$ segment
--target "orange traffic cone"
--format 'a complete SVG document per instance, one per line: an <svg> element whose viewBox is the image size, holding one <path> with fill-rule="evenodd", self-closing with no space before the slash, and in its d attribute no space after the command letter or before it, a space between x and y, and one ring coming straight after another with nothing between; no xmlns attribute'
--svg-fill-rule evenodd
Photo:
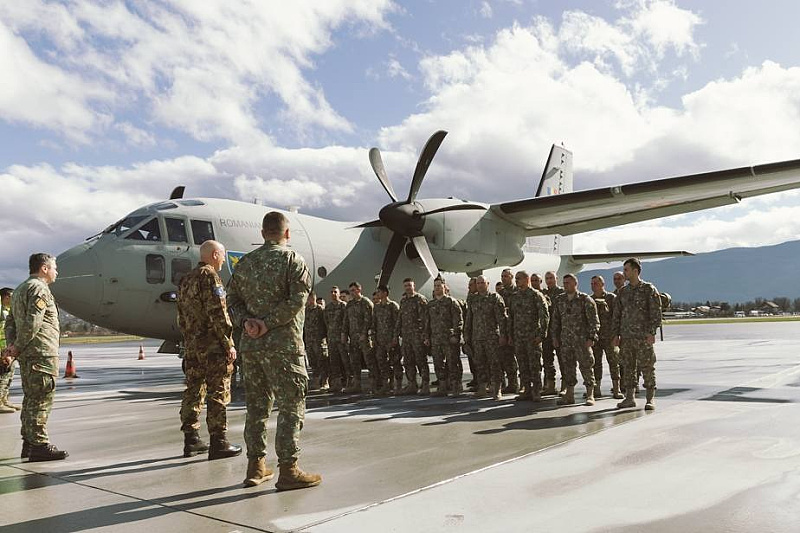
<svg viewBox="0 0 800 533"><path fill-rule="evenodd" d="M64 378L78 378L79 376L77 375L72 352L68 351L68 358Z"/></svg>
<svg viewBox="0 0 800 533"><path fill-rule="evenodd" d="M145 355L143 347L143 345L140 345L138 356L138 360L143 360L145 359Z"/></svg>

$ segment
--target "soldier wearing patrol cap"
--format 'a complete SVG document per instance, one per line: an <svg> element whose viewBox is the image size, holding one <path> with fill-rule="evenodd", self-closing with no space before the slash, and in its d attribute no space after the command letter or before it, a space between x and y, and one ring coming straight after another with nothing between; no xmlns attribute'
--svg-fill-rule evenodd
<svg viewBox="0 0 800 533"><path fill-rule="evenodd" d="M231 444L226 438L227 424L226 407L230 401L230 384L236 352L232 338L232 324L227 310L225 289L218 274L225 260L225 249L221 243L209 240L200 245L200 264L181 279L177 301L178 321L184 339L186 388L184 392L180 411L181 429L184 433L184 456L189 457L208 451L210 460L241 455L241 446ZM199 437L199 416L206 398L208 403L207 424L211 439L211 450Z"/></svg>

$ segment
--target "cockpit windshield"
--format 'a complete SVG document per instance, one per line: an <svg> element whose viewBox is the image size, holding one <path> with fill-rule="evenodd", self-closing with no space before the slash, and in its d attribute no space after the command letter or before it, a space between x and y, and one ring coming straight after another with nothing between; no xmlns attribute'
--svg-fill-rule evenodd
<svg viewBox="0 0 800 533"><path fill-rule="evenodd" d="M156 242L161 242L161 232L158 219L154 218L149 221L128 235L125 239Z"/></svg>
<svg viewBox="0 0 800 533"><path fill-rule="evenodd" d="M115 236L119 236L136 226L148 217L149 215L145 214L143 215L131 215L107 228L103 233L110 234L114 234Z"/></svg>

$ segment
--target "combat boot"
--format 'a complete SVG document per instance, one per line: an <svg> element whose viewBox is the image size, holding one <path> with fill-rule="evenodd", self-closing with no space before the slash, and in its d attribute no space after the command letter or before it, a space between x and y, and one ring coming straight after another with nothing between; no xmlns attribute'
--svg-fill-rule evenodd
<svg viewBox="0 0 800 533"><path fill-rule="evenodd" d="M562 377L559 392L559 396L563 396L566 392L567 386L564 379Z"/></svg>
<svg viewBox="0 0 800 533"><path fill-rule="evenodd" d="M656 390L655 388L647 388L646 391L646 399L645 410L650 411L655 410L655 403L654 399Z"/></svg>
<svg viewBox="0 0 800 533"><path fill-rule="evenodd" d="M452 387L450 395L453 397L459 397L463 392L463 387L461 381L457 381Z"/></svg>
<svg viewBox="0 0 800 533"><path fill-rule="evenodd" d="M530 382L524 383L521 389L520 393L515 399L515 401L532 401L532 388Z"/></svg>
<svg viewBox="0 0 800 533"><path fill-rule="evenodd" d="M394 392L395 395L401 395L403 391L403 384L402 386L403 381L402 378L400 379L395 379Z"/></svg>
<svg viewBox="0 0 800 533"><path fill-rule="evenodd" d="M593 406L595 403L595 390L598 388L595 386L586 386L586 395L585 406Z"/></svg>
<svg viewBox="0 0 800 533"><path fill-rule="evenodd" d="M308 388L310 391L314 390L318 390L320 387L320 379L318 376L314 376L310 379L309 383Z"/></svg>
<svg viewBox="0 0 800 533"><path fill-rule="evenodd" d="M240 455L242 452L241 446L232 444L228 441L225 432L222 432L211 435L211 443L208 454L208 459L211 460L233 457Z"/></svg>
<svg viewBox="0 0 800 533"><path fill-rule="evenodd" d="M618 380L613 380L612 383L612 395L614 399L623 399L624 397L621 392L620 387L620 381Z"/></svg>
<svg viewBox="0 0 800 533"><path fill-rule="evenodd" d="M329 392L330 390L330 388L329 379L326 378L322 383L320 387L320 390L323 392Z"/></svg>
<svg viewBox="0 0 800 533"><path fill-rule="evenodd" d="M476 384L476 398L485 398L488 396L485 384L478 382Z"/></svg>
<svg viewBox="0 0 800 533"><path fill-rule="evenodd" d="M625 399L617 404L617 408L625 408L636 407L635 396L635 389L629 386L626 390L626 394Z"/></svg>
<svg viewBox="0 0 800 533"><path fill-rule="evenodd" d="M270 480L274 477L274 473L266 464L265 457L262 457L256 458L248 458L248 464L246 478L243 483L246 487L256 486L266 481Z"/></svg>
<svg viewBox="0 0 800 533"><path fill-rule="evenodd" d="M208 451L210 446L201 440L197 430L186 431L184 435L184 444L183 457L191 457Z"/></svg>
<svg viewBox="0 0 800 533"><path fill-rule="evenodd" d="M423 395L425 396L430 395L430 385L427 380L424 380L420 389L419 394Z"/></svg>
<svg viewBox="0 0 800 533"><path fill-rule="evenodd" d="M559 398L556 405L570 405L575 403L574 396L574 386L566 386L565 388L564 395Z"/></svg>
<svg viewBox="0 0 800 533"><path fill-rule="evenodd" d="M44 444L36 445L31 445L28 462L41 462L48 461L63 460L69 455L66 451L58 449L55 445L48 443Z"/></svg>
<svg viewBox="0 0 800 533"><path fill-rule="evenodd" d="M541 394L546 396L547 395L554 395L556 394L555 385L555 379L547 379L545 382L545 387Z"/></svg>
<svg viewBox="0 0 800 533"><path fill-rule="evenodd" d="M322 477L318 474L310 474L303 471L297 466L296 462L289 464L283 464L279 465L279 478L275 486L278 491L301 489L317 486L321 483Z"/></svg>
<svg viewBox="0 0 800 533"><path fill-rule="evenodd" d="M403 396L404 395L416 395L418 391L418 386L417 388L416 380L411 380L402 391Z"/></svg>
<svg viewBox="0 0 800 533"><path fill-rule="evenodd" d="M534 385L532 388L531 393L531 401L534 402L540 402L542 401L542 397L539 386Z"/></svg>
<svg viewBox="0 0 800 533"><path fill-rule="evenodd" d="M502 384L492 384L491 389L491 395L494 400L498 401L502 400L503 393L502 392L503 389Z"/></svg>
<svg viewBox="0 0 800 533"><path fill-rule="evenodd" d="M520 387L520 383L518 377L516 377L516 376L509 380L508 390L509 388L509 394L515 394L519 393Z"/></svg>
<svg viewBox="0 0 800 533"><path fill-rule="evenodd" d="M597 382L597 383L594 387L593 395L595 399L598 399L602 397L601 387L600 386L599 382Z"/></svg>
<svg viewBox="0 0 800 533"><path fill-rule="evenodd" d="M20 458L28 458L30 455L30 449L31 447L29 443L25 440L23 440L23 441Z"/></svg>

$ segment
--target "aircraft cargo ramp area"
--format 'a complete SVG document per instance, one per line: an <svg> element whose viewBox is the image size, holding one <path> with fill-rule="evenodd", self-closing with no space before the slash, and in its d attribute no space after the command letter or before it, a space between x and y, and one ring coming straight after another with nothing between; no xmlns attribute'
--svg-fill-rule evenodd
<svg viewBox="0 0 800 533"><path fill-rule="evenodd" d="M610 380L603 379L603 397L593 406L557 407L553 398L538 404L492 399L400 397L360 399L311 393L301 444L301 467L324 476L319 488L276 493L273 480L255 488L243 488L246 456L210 461L203 456L184 458L178 413L183 384L179 360L173 355L156 354L157 341L145 343L146 359L137 361L138 342L62 348L62 376L68 350L73 350L78 379L59 379L49 430L52 442L71 453L66 461L30 464L20 459L19 416L0 414L0 526L4 532L149 531L298 531L319 532L396 531L400 532L556 530L566 531L796 531L800 502L800 323L668 325L665 342L657 342L657 410L645 413L642 393L636 409L619 410L609 394ZM244 404L238 398L229 407L229 439L243 445ZM19 375L14 378L11 399L21 400ZM269 443L274 444L275 415L270 420ZM274 467L275 457L271 447L267 462ZM576 401L584 393L581 384L576 389Z"/></svg>

